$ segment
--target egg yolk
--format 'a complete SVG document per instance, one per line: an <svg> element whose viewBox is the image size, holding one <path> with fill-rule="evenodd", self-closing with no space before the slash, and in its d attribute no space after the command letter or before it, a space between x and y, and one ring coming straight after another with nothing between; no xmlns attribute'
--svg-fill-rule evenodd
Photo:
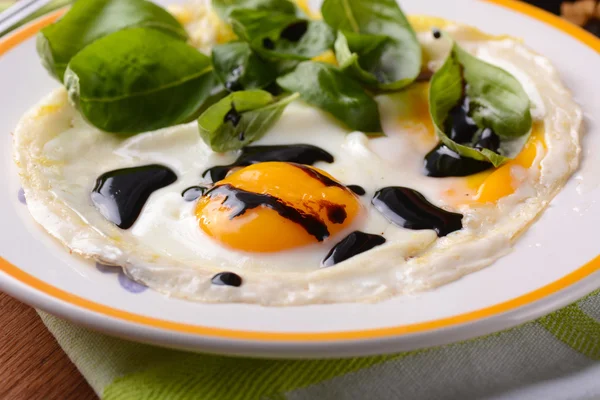
<svg viewBox="0 0 600 400"><path fill-rule="evenodd" d="M356 195L325 172L313 167L285 162L266 162L252 165L234 172L219 182L198 201L195 212L201 229L207 234L226 246L243 251L256 252L275 252L307 245L325 240L348 227L360 211L361 205Z"/></svg>
<svg viewBox="0 0 600 400"><path fill-rule="evenodd" d="M490 172L483 172L467 178L467 184L470 188L478 190L476 194L471 200L481 203L497 202L496 201L515 192L521 182L513 176L513 167L517 166L528 169L532 166L537 156L539 151L545 151L545 145L542 124L537 122L533 128L530 138L521 152L517 157L498 168Z"/></svg>

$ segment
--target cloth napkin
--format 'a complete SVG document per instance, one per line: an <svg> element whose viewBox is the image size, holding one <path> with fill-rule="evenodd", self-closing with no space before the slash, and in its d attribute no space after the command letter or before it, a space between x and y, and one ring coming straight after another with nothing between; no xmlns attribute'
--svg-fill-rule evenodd
<svg viewBox="0 0 600 400"><path fill-rule="evenodd" d="M99 334L41 312L40 316L50 331L99 396L107 400L186 400L309 400L468 399L570 399L583 400L600 399L600 290L576 303L540 319L509 330L456 344L390 355L348 359L322 360L274 360L239 358L188 353L131 342Z"/></svg>

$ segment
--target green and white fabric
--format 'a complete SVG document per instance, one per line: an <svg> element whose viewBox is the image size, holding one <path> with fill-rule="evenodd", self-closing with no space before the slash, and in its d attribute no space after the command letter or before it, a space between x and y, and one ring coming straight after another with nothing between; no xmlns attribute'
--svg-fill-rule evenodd
<svg viewBox="0 0 600 400"><path fill-rule="evenodd" d="M98 394L105 400L156 400L160 399L239 400L309 400L445 399L600 399L600 290L579 302L538 320L507 331L456 344L392 355L336 360L265 360L204 355L164 349L114 338L90 331L41 312L40 316L68 355Z"/></svg>

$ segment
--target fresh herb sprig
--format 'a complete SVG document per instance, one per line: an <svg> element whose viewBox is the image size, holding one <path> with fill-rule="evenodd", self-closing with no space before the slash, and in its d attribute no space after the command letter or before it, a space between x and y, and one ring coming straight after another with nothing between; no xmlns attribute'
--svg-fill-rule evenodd
<svg viewBox="0 0 600 400"><path fill-rule="evenodd" d="M517 79L504 70L483 61L471 55L448 37L452 42L452 48L444 64L432 77L429 91L430 113L438 136L443 144L461 156L477 160L490 162L497 167L519 154L529 137L532 126L529 97ZM451 112L458 107L467 107L468 117L476 124L474 133L465 138L451 138L448 125Z"/></svg>
<svg viewBox="0 0 600 400"><path fill-rule="evenodd" d="M383 135L379 110L373 95L378 92L400 90L414 82L421 70L421 49L412 28L395 0L325 0L322 7L323 21L311 19L289 0L212 0L213 8L237 35L236 41L215 45L209 58L188 44L185 29L167 11L146 0L87 0L77 2L63 19L41 31L38 37L38 51L45 67L66 86L71 101L92 125L111 133L129 135L170 126L198 119L200 137L216 151L236 150L262 137L281 115L288 104L298 98L330 114L349 129L362 131L371 136ZM433 76L430 89L430 113L441 141L460 155L499 165L519 152L531 128L528 98L516 79L505 71L479 60L455 44L444 65ZM452 141L445 128L452 110L466 97L472 105L470 116L481 129L468 143ZM485 129L491 130L501 139L498 150L477 146ZM335 52L336 65L313 61L315 57Z"/></svg>

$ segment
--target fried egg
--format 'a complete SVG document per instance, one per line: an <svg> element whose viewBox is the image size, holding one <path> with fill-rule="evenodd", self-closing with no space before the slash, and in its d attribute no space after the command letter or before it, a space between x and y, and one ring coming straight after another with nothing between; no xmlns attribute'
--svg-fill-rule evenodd
<svg viewBox="0 0 600 400"><path fill-rule="evenodd" d="M56 89L23 117L14 134L14 153L29 209L34 219L75 254L109 264L122 266L131 278L165 294L205 302L241 302L276 305L380 300L392 296L435 288L488 265L511 250L511 245L552 199L579 164L582 113L549 61L510 37L491 37L473 28L434 18L411 17L423 49L425 65L431 70L439 68L449 50L447 42L435 40L429 30L434 26L443 27L468 51L490 63L502 67L518 79L531 99L534 127L530 139L519 156L499 168L463 178L428 178L423 172L423 157L438 144L428 110L428 82L418 82L402 92L377 97L386 137L370 138L360 132L349 132L323 112L298 101L291 104L274 127L252 146L303 144L319 147L333 158L308 165L275 161L239 166L214 183L207 172L213 167L230 165L240 156L239 152L215 153L201 140L195 122L125 138L110 135L89 125L68 102L65 89ZM157 164L173 172L175 180L151 192L129 229L123 229L109 219L111 210L94 202L90 194L97 190L98 179L107 172ZM393 223L371 201L385 187L411 188L439 210L460 216L461 228L442 236L434 229L408 229ZM214 29L199 46L205 49L227 35L209 12L177 10L188 28ZM355 231L382 238L374 247L334 264L324 262L337 244L366 239ZM258 197L262 201L257 205L251 202Z"/></svg>

